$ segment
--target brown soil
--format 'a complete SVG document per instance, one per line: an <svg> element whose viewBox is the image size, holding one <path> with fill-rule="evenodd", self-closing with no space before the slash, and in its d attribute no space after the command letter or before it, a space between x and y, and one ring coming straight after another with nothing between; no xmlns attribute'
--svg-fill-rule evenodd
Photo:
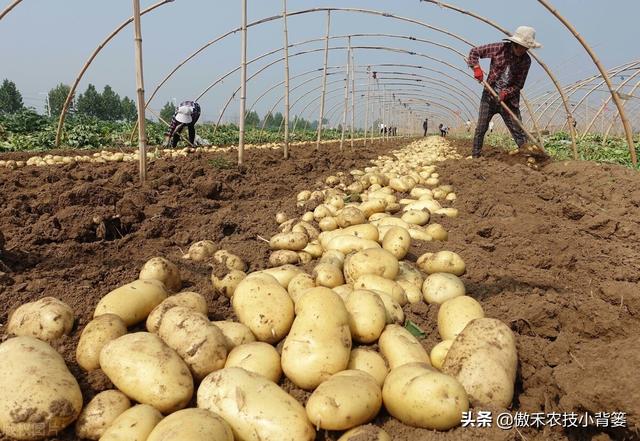
<svg viewBox="0 0 640 441"><path fill-rule="evenodd" d="M510 156L488 148L486 159L450 161L438 166L444 182L456 187L459 219L438 218L450 232L448 243L428 243L413 247L409 259L416 260L423 252L447 249L461 253L469 271L463 278L470 294L481 301L487 315L503 320L516 332L520 365L513 411L532 412L626 412L629 428L612 430L550 428L543 430L456 429L444 434L407 427L382 412L374 423L386 429L395 440L529 440L640 440L640 380L636 373L640 358L640 180L637 173L624 168L583 162L546 163L538 171L526 166L527 157ZM74 351L81 330L88 323L98 299L112 289L135 279L144 261L159 254L177 262L185 279L184 288L202 293L208 298L212 320L233 317L228 300L212 292L209 265L180 260L191 242L208 238L244 258L254 270L265 267L269 249L257 236L268 237L275 232L274 214L280 210L295 214L295 194L331 174L364 166L391 145L360 149L340 155L334 146L294 148L292 161L282 162L278 151L249 151L245 168L218 169L209 162L215 155L198 154L170 161L158 160L151 165L149 186L139 189L135 164L76 164L67 166L0 171L0 229L6 241L0 259L9 268L0 269L0 323L5 323L11 308L44 296L54 296L68 303L77 314L73 334L55 343L80 383L86 400L112 385L100 371L87 375L75 363ZM418 305L405 308L408 316L428 333L423 345L429 350L437 340L436 307ZM283 386L303 403L309 396L284 379ZM336 440L340 434L320 432L317 440ZM55 439L64 441L76 439L71 428ZM468 145L459 144L463 154L469 154ZM233 161L232 153L221 155Z"/></svg>

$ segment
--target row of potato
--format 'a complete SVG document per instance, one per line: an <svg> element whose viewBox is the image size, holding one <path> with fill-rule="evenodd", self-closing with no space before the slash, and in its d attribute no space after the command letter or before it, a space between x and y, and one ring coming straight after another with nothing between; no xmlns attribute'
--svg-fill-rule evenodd
<svg viewBox="0 0 640 441"><path fill-rule="evenodd" d="M138 161L140 157L139 152L112 152L104 150L90 155L80 155L68 156L47 154L45 155L35 155L30 157L26 160L0 160L0 168L8 168L13 170L29 166L35 166L40 167L54 165L63 165L75 163L93 163L126 162ZM158 149L147 152L147 160L153 160L159 158L168 158L185 157L193 153L217 153L233 151L238 147L222 147L214 145L210 146L188 147L180 149ZM246 144L245 149L281 149L283 144L277 143L267 143L263 144ZM292 142L290 146L300 146L308 144L307 142ZM335 140L323 140L321 144L335 143Z"/></svg>
<svg viewBox="0 0 640 441"><path fill-rule="evenodd" d="M101 368L117 389L100 393L82 409L83 399L78 385L59 354L46 343L72 331L73 311L59 300L48 298L19 307L10 317L6 332L19 336L0 344L0 389L7 392L0 399L0 431L20 439L40 439L75 422L79 438L107 440L314 440L318 429L348 431L339 439L348 440L367 430L376 432L380 440L391 439L382 429L363 425L376 418L383 405L392 416L411 426L442 430L457 426L470 404L508 406L512 400L517 359L513 334L503 322L485 317L480 304L466 294L460 277L467 268L459 255L448 251L424 254L415 264L404 260L412 241L446 240L446 231L440 226L437 234L427 234L428 222L438 209L401 208L447 200L453 189L440 185L432 165L403 162L403 158L446 154L446 144L428 142L412 144L392 158L380 158L376 167L351 173L353 183L341 176L331 177L321 194L298 195L300 204L309 208L311 199L318 199L312 219L292 221L279 213L282 232L271 238L273 268L249 273L241 258L207 240L192 245L185 259L223 264L229 271L225 278L211 277L216 290L229 297L239 322L208 320L206 300L196 292L179 292L183 285L176 265L161 257L151 259L141 270L140 279L110 292L95 306L94 319L82 331L76 354L77 363L88 372ZM438 330L443 341L429 352L404 326L404 305L423 301L438 306ZM313 392L304 407L278 385L283 374L299 388ZM311 274L292 264L287 255L299 257L297 263L319 259ZM127 333L129 328L146 321L147 332ZM44 436L33 437L35 423L46 427ZM396 193L409 194L413 200L392 200ZM357 183L363 187L358 194L347 188ZM16 418L28 409L37 417ZM197 409L186 409L195 393ZM367 346L377 342L379 351ZM356 196L363 202L347 202ZM56 402L60 412L50 411ZM404 211L402 218L390 215Z"/></svg>

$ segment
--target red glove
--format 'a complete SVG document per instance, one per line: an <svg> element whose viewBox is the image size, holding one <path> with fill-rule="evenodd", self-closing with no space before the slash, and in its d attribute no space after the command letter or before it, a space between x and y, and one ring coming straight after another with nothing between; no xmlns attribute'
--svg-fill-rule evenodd
<svg viewBox="0 0 640 441"><path fill-rule="evenodd" d="M500 91L499 95L499 99L501 102L505 101L505 100L507 97L508 96L506 91L502 90L504 91Z"/></svg>
<svg viewBox="0 0 640 441"><path fill-rule="evenodd" d="M473 68L474 70L474 75L475 79L479 82L482 82L484 73L480 66L478 65Z"/></svg>

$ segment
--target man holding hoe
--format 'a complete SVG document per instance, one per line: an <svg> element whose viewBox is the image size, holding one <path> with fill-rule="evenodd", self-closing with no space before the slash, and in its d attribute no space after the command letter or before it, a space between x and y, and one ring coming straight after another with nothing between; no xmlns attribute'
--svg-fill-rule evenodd
<svg viewBox="0 0 640 441"><path fill-rule="evenodd" d="M479 64L479 58L491 58L490 70L486 81L496 92L500 96L497 100L486 87L481 98L479 114L474 138L472 158L480 158L485 135L488 129L490 121L495 114L500 114L520 150L527 142L527 135L500 104L503 103L521 120L519 105L521 89L524 87L531 63L531 58L526 52L530 49L539 48L543 46L535 40L535 30L527 26L520 26L513 35L501 42L475 47L470 52L468 60L469 67L473 69L475 79L482 83L485 74Z"/></svg>

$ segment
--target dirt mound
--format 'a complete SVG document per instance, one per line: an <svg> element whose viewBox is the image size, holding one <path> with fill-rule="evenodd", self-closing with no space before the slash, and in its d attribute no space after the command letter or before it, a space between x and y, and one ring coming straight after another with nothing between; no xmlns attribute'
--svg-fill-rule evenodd
<svg viewBox="0 0 640 441"><path fill-rule="evenodd" d="M469 271L463 278L470 294L481 301L488 316L503 320L516 332L520 366L513 410L524 412L626 412L629 429L518 429L529 440L583 440L636 439L640 421L640 380L635 372L639 361L640 309L640 180L637 173L624 168L581 162L548 163L535 170L526 165L526 159L507 155L487 147L485 159L444 162L438 168L444 182L455 187L460 218L435 218L449 230L449 241L412 247L409 258L415 260L424 252L448 249L462 254ZM367 165L368 160L388 151L390 146L360 147L339 155L336 145L316 147L293 148L292 160L283 163L277 150L248 150L246 166L226 168L234 161L234 154L198 154L170 161L158 160L150 165L148 186L138 188L136 164L75 164L62 167L27 168L16 171L0 171L0 228L6 243L0 259L12 270L0 279L0 323L5 323L11 308L47 295L60 298L74 309L77 321L72 336L55 343L80 382L86 402L97 392L113 387L101 372L86 375L75 363L75 345L99 298L117 286L135 279L144 260L160 254L178 263L187 289L197 291L208 299L212 320L234 317L228 299L215 295L209 280L211 269L205 264L180 260L190 243L207 238L240 255L256 270L267 265L268 246L256 237L275 233L275 212L301 213L295 206L295 194L331 174ZM515 430L459 428L443 434L407 427L382 412L374 422L387 430L395 440L510 440L522 438ZM407 316L428 333L423 345L429 349L437 342L437 308L424 304L407 307ZM309 396L285 380L282 385L303 403ZM336 440L339 434L320 431L317 440ZM76 439L71 428L56 438L60 441ZM463 144L460 152L466 156L470 146Z"/></svg>

